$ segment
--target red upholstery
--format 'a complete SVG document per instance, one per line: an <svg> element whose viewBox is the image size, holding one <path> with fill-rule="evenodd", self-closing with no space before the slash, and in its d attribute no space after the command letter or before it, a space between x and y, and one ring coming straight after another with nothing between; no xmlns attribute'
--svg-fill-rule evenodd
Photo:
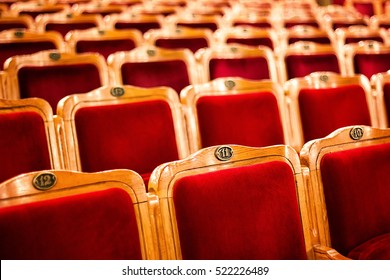
<svg viewBox="0 0 390 280"><path fill-rule="evenodd" d="M186 64L182 61L176 60L171 61L142 62L123 63L121 69L123 84L132 85L142 87L169 86L179 93L182 89L190 84L190 82Z"/></svg>
<svg viewBox="0 0 390 280"><path fill-rule="evenodd" d="M320 169L323 182L325 198L326 203L331 237L333 247L341 253L347 255L352 250L361 244L373 238L381 235L390 233L390 223L388 222L390 218L390 190L387 183L390 179L389 167L390 169L390 144L387 143L378 145L331 153L325 155L322 159ZM381 243L364 244L363 249L358 249L363 255L367 253L364 249L373 250ZM387 236L387 248L390 240Z"/></svg>
<svg viewBox="0 0 390 280"><path fill-rule="evenodd" d="M385 105L387 118L389 125L390 123L390 83L386 83L385 85L384 83L383 92Z"/></svg>
<svg viewBox="0 0 390 280"><path fill-rule="evenodd" d="M334 88L318 89L302 89L299 94L298 98L304 139L305 143L310 140L324 137L335 130L342 127L352 125L371 125L371 121L364 91L359 85L351 85Z"/></svg>
<svg viewBox="0 0 390 280"><path fill-rule="evenodd" d="M81 40L77 42L76 47L76 53L95 52L99 53L106 58L111 54L118 51L129 51L135 48L136 46L134 41L130 39L112 40L108 40L102 39L104 40Z"/></svg>
<svg viewBox="0 0 390 280"><path fill-rule="evenodd" d="M48 31L56 31L60 33L64 38L69 31L74 30L82 30L97 27L97 26L95 23L91 22L89 23L48 23L45 28Z"/></svg>
<svg viewBox="0 0 390 280"><path fill-rule="evenodd" d="M353 259L372 260L390 260L390 234L388 233L371 239L352 250L348 255L348 257Z"/></svg>
<svg viewBox="0 0 390 280"><path fill-rule="evenodd" d="M234 95L212 96L205 96L199 99L197 103L197 111L202 147L224 144L235 144L258 147L279 144L284 144L283 130L281 123L277 101L274 95L269 92L261 92L257 93Z"/></svg>
<svg viewBox="0 0 390 280"><path fill-rule="evenodd" d="M354 63L355 73L363 74L367 76L369 79L374 74L384 72L390 70L390 54L356 54L354 57Z"/></svg>
<svg viewBox="0 0 390 280"><path fill-rule="evenodd" d="M168 103L161 101L147 101L141 102L107 106L86 107L78 110L75 116L75 123L82 169L85 172L92 172L110 169L130 169L144 175L144 179L149 177L149 173L157 166L162 163L178 159L178 154L171 112Z"/></svg>
<svg viewBox="0 0 390 280"><path fill-rule="evenodd" d="M291 44L292 44L299 41L306 41L313 42L321 44L331 44L329 37L317 37L313 38L309 37L308 38L296 37L291 37L288 39L288 43Z"/></svg>
<svg viewBox="0 0 390 280"><path fill-rule="evenodd" d="M363 37L358 38L354 37L347 37L345 40L345 44L355 43L359 43L357 42L365 40L370 40L377 41L383 43L383 38L379 36L373 36L369 37Z"/></svg>
<svg viewBox="0 0 390 280"><path fill-rule="evenodd" d="M1 153L0 168L0 182L1 182L23 173L45 169L51 169L51 166L49 150L44 123L40 115L34 112L16 112L14 113L0 114L0 145Z"/></svg>
<svg viewBox="0 0 390 280"><path fill-rule="evenodd" d="M355 2L354 4L353 2L353 7L359 12L364 15L366 15L370 17L374 15L375 14L374 10L373 3L359 3Z"/></svg>
<svg viewBox="0 0 390 280"><path fill-rule="evenodd" d="M290 21L292 22L287 21L284 23L284 27L287 28L291 28L298 25L305 25L312 26L318 28L319 28L319 25L316 20L309 20L305 22L304 21L298 22Z"/></svg>
<svg viewBox="0 0 390 280"><path fill-rule="evenodd" d="M133 204L127 193L119 189L112 189L88 194L77 195L21 205L0 208L0 255L1 259L97 259L142 259L138 231Z"/></svg>
<svg viewBox="0 0 390 280"><path fill-rule="evenodd" d="M20 10L19 15L28 15L32 17L34 20L38 15L45 14L51 14L60 12L64 9L60 8L54 8L52 9L46 9L43 11L21 11Z"/></svg>
<svg viewBox="0 0 390 280"><path fill-rule="evenodd" d="M208 47L208 43L206 39L204 38L170 38L168 39L157 39L155 43L156 46L163 48L171 49L186 48L190 49L194 54L198 49Z"/></svg>
<svg viewBox="0 0 390 280"><path fill-rule="evenodd" d="M228 38L227 41L227 43L235 43L252 46L266 46L273 50L274 48L274 46L272 40L269 38Z"/></svg>
<svg viewBox="0 0 390 280"><path fill-rule="evenodd" d="M337 22L333 23L333 30L336 30L338 28L346 28L352 26L358 25L362 25L367 26L367 23L363 20L360 21L351 23L349 22Z"/></svg>
<svg viewBox="0 0 390 280"><path fill-rule="evenodd" d="M242 78L258 80L263 79L270 79L269 71L269 67L268 63L266 59L262 57L256 57L252 58L246 58L224 59L211 59L209 64L210 72L210 80L222 77L242 77Z"/></svg>
<svg viewBox="0 0 390 280"><path fill-rule="evenodd" d="M260 22L256 23L250 22L243 22L237 21L233 23L233 26L251 26L261 28L272 28L272 27L271 23L265 22Z"/></svg>
<svg viewBox="0 0 390 280"><path fill-rule="evenodd" d="M5 62L7 58L17 55L30 54L43 50L56 49L56 45L52 42L46 41L42 41L40 42L22 42L4 43L0 43L0 69L3 69L4 62Z"/></svg>
<svg viewBox="0 0 390 280"><path fill-rule="evenodd" d="M288 55L285 59L287 74L288 79L299 77L303 77L317 71L328 71L333 72L340 73L339 65L337 56L333 54L325 54L323 55L318 54L314 55Z"/></svg>
<svg viewBox="0 0 390 280"><path fill-rule="evenodd" d="M161 28L160 24L157 22L119 22L115 23L115 29L136 29L140 31L144 34L146 32L151 29L157 29Z"/></svg>
<svg viewBox="0 0 390 280"><path fill-rule="evenodd" d="M68 65L24 67L19 70L18 74L20 94L21 98L34 97L38 97L44 99L49 102L53 109L55 109L59 100L66 96L71 94L88 92L101 86L102 84L100 80L99 71L94 64L79 64L77 65Z"/></svg>
<svg viewBox="0 0 390 280"><path fill-rule="evenodd" d="M213 32L217 30L218 28L217 24L212 22L199 23L193 22L194 23L186 22L178 22L177 25L179 27L199 28L206 28L210 29Z"/></svg>
<svg viewBox="0 0 390 280"><path fill-rule="evenodd" d="M251 166L239 167L186 177L178 180L174 185L173 196L183 259L305 259L306 255L295 187L295 181L290 166L282 162L269 162Z"/></svg>
<svg viewBox="0 0 390 280"><path fill-rule="evenodd" d="M0 31L2 31L12 29L21 29L28 28L28 26L22 23L16 22L11 22L5 23L7 22L1 22L0 25Z"/></svg>

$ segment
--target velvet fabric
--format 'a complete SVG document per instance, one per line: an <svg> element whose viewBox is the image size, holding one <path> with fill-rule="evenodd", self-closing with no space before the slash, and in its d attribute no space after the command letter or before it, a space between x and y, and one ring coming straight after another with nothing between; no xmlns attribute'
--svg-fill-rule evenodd
<svg viewBox="0 0 390 280"><path fill-rule="evenodd" d="M390 83L385 83L383 87L383 96L386 110L386 114L388 122L389 126L390 125Z"/></svg>
<svg viewBox="0 0 390 280"><path fill-rule="evenodd" d="M43 11L23 11L23 10L19 12L19 15L28 15L32 17L35 20L36 17L41 14L50 14L57 13L62 11L62 8L54 8L50 9L46 9Z"/></svg>
<svg viewBox="0 0 390 280"><path fill-rule="evenodd" d="M28 27L28 26L22 23L16 22L4 22L0 23L0 31L2 31L12 29L27 29Z"/></svg>
<svg viewBox="0 0 390 280"><path fill-rule="evenodd" d="M261 28L272 28L272 27L271 23L267 22L258 22L256 23L247 21L249 22L247 22L235 21L233 24L233 26L251 26Z"/></svg>
<svg viewBox="0 0 390 280"><path fill-rule="evenodd" d="M34 66L22 67L18 72L18 80L21 98L36 97L42 98L49 102L53 109L55 110L60 99L68 95L78 93L86 93L103 85L100 79L99 71L94 64L78 64L76 65L66 65L44 66Z"/></svg>
<svg viewBox="0 0 390 280"><path fill-rule="evenodd" d="M369 240L366 242L353 249L348 255L349 258L363 260L390 260L390 233L386 233L388 234L381 235Z"/></svg>
<svg viewBox="0 0 390 280"><path fill-rule="evenodd" d="M286 163L274 161L250 166L232 168L184 177L175 182L173 192L173 198L183 259L229 259L233 260L244 259L305 259L306 255L302 227L298 205L294 178L291 168Z"/></svg>
<svg viewBox="0 0 390 280"><path fill-rule="evenodd" d="M390 218L390 189L388 183L390 179L390 144L387 143L326 154L322 159L320 164L320 168L323 184L331 238L332 246L342 254L347 255L352 250L363 243L373 238L381 235L390 233L390 223L388 222ZM368 250L374 249L379 243L375 243L367 245ZM389 238L387 237L387 246L388 247Z"/></svg>
<svg viewBox="0 0 390 280"><path fill-rule="evenodd" d="M295 42L302 41L306 41L313 42L321 44L331 44L329 37L310 37L306 38L298 37L289 37L288 42L290 44L297 43Z"/></svg>
<svg viewBox="0 0 390 280"><path fill-rule="evenodd" d="M202 147L225 144L235 144L259 147L280 144L284 144L283 130L276 98L271 92L259 92L255 93L234 95L212 96L205 96L199 99L196 103L199 128Z"/></svg>
<svg viewBox="0 0 390 280"><path fill-rule="evenodd" d="M76 43L76 52L79 53L92 52L96 52L102 55L106 58L111 54L118 51L129 51L135 48L136 46L134 41L130 39L112 40L108 40L105 39L101 40L81 40Z"/></svg>
<svg viewBox="0 0 390 280"><path fill-rule="evenodd" d="M366 16L370 17L374 15L375 15L373 4L373 2L369 3L359 3L355 2L354 4L353 2L353 7L359 12L363 15L368 15Z"/></svg>
<svg viewBox="0 0 390 280"><path fill-rule="evenodd" d="M3 70L4 62L10 57L17 55L31 54L39 51L52 49L56 49L56 45L52 42L46 41L42 41L40 42L22 42L4 43L0 43L0 70Z"/></svg>
<svg viewBox="0 0 390 280"><path fill-rule="evenodd" d="M227 41L228 44L235 43L252 46L266 46L270 48L272 50L274 50L274 46L272 40L269 38L228 38Z"/></svg>
<svg viewBox="0 0 390 280"><path fill-rule="evenodd" d="M290 79L298 77L303 77L312 73L312 72L323 71L328 71L333 72L340 73L337 55L333 54L314 54L312 55L290 55L286 56L285 61L286 68L287 72L287 78Z"/></svg>
<svg viewBox="0 0 390 280"><path fill-rule="evenodd" d="M372 36L370 37L356 37L347 37L345 40L345 44L356 43L361 42L359 41L370 40L375 41L383 43L383 38L379 36Z"/></svg>
<svg viewBox="0 0 390 280"><path fill-rule="evenodd" d="M362 21L350 23L348 22L339 22L333 23L332 28L333 26L333 30L336 30L338 28L347 28L351 26L362 25L367 26L367 24L364 20L360 20Z"/></svg>
<svg viewBox="0 0 390 280"><path fill-rule="evenodd" d="M33 112L12 112L14 113L0 114L0 145L1 149L0 156L0 182L4 181L20 174L28 172L46 169L51 169L51 165L49 147L46 136L45 125L40 114Z"/></svg>
<svg viewBox="0 0 390 280"><path fill-rule="evenodd" d="M178 22L177 25L179 27L199 28L207 28L214 32L218 29L218 27L217 23L211 22L206 22L202 23L192 22L193 23L187 22Z"/></svg>
<svg viewBox="0 0 390 280"><path fill-rule="evenodd" d="M354 57L354 63L355 73L357 73L362 74L366 76L370 79L372 75L390 70L390 54L356 54Z"/></svg>
<svg viewBox="0 0 390 280"><path fill-rule="evenodd" d="M313 19L314 20L309 20L305 22L306 21L294 22L295 21L287 22L289 21L284 22L284 28L291 28L298 25L305 25L314 27L319 28L319 25L317 21Z"/></svg>
<svg viewBox="0 0 390 280"><path fill-rule="evenodd" d="M219 59L211 59L209 63L210 79L211 80L222 77L239 77L243 78L256 80L265 79L270 79L269 68L268 61L263 57L251 57L249 58Z"/></svg>
<svg viewBox="0 0 390 280"><path fill-rule="evenodd" d="M75 117L75 123L82 170L86 172L93 172L111 169L131 169L143 175L145 181L148 180L149 176L153 169L162 163L179 159L172 116L169 105L163 101L158 100L123 104L89 107L82 108L77 111Z"/></svg>
<svg viewBox="0 0 390 280"><path fill-rule="evenodd" d="M364 90L359 85L350 85L333 88L317 89L301 89L298 99L304 140L306 142L315 139L324 137L335 130L342 127L353 125L371 125L371 120Z"/></svg>
<svg viewBox="0 0 390 280"><path fill-rule="evenodd" d="M140 31L143 34L149 30L152 29L157 29L161 28L160 24L157 22L119 22L115 23L115 29L136 29Z"/></svg>
<svg viewBox="0 0 390 280"><path fill-rule="evenodd" d="M128 62L123 64L121 68L122 78L123 84L145 87L167 86L173 88L178 94L185 87L190 84L189 76L187 67L184 61L176 60L170 61L161 61L139 62Z"/></svg>
<svg viewBox="0 0 390 280"><path fill-rule="evenodd" d="M35 259L48 260L52 259L65 260L77 260L88 259L92 260L123 259L142 259L138 229L133 205L131 199L125 191L118 189L111 189L85 194L75 195L21 205L0 208L0 259Z"/></svg>
<svg viewBox="0 0 390 280"><path fill-rule="evenodd" d="M82 30L97 27L96 23L90 22L91 23L86 22L84 23L48 23L45 28L48 31L56 31L60 33L64 38L69 31L74 30Z"/></svg>
<svg viewBox="0 0 390 280"><path fill-rule="evenodd" d="M191 50L194 53L201 48L205 48L208 47L208 43L206 39L204 38L170 38L165 39L161 38L156 40L155 45L158 47L170 49L174 49L187 48Z"/></svg>

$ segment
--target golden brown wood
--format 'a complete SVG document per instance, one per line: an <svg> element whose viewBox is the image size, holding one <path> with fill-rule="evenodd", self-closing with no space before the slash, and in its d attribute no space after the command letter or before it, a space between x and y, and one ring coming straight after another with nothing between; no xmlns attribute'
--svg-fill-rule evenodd
<svg viewBox="0 0 390 280"><path fill-rule="evenodd" d="M390 72L386 72L382 73L379 73L372 76L370 80L373 89L372 90L372 94L375 105L378 121L378 127L383 128L387 128L389 127L389 123L387 115L388 115L388 111L390 108L386 108L385 102L384 99L384 88L385 84L389 84L390 82Z"/></svg>

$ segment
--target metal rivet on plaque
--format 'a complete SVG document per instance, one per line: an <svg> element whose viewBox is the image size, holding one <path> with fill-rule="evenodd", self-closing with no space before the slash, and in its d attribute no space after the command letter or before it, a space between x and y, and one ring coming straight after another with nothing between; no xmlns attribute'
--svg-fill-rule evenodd
<svg viewBox="0 0 390 280"><path fill-rule="evenodd" d="M364 131L362 127L353 127L350 131L349 136L350 134L351 139L356 140L358 140L362 138L364 133Z"/></svg>
<svg viewBox="0 0 390 280"><path fill-rule="evenodd" d="M50 53L49 56L49 58L55 61L59 60L60 58L61 60L61 54L57 53Z"/></svg>
<svg viewBox="0 0 390 280"><path fill-rule="evenodd" d="M233 149L231 147L227 146L221 146L216 149L215 154L216 158L221 161L226 161L232 158L233 154Z"/></svg>
<svg viewBox="0 0 390 280"><path fill-rule="evenodd" d="M117 97L123 96L125 94L125 90L121 87L113 87L112 89L111 87L110 93L112 96Z"/></svg>
<svg viewBox="0 0 390 280"><path fill-rule="evenodd" d="M327 83L325 82L327 82L329 78L328 75L322 75L319 77L320 81Z"/></svg>
<svg viewBox="0 0 390 280"><path fill-rule="evenodd" d="M236 83L234 81L230 80L226 80L224 83L225 87L230 90L231 89L235 87L236 85Z"/></svg>
<svg viewBox="0 0 390 280"><path fill-rule="evenodd" d="M52 173L46 172L45 173L41 173L34 177L32 182L34 187L39 190L48 190L54 186L56 184L57 180L56 176Z"/></svg>
<svg viewBox="0 0 390 280"><path fill-rule="evenodd" d="M149 49L149 50L146 51L147 55L150 56L155 56L156 55L156 51L154 50Z"/></svg>
<svg viewBox="0 0 390 280"><path fill-rule="evenodd" d="M17 38L21 38L24 37L24 32L21 30L17 30L14 32L14 36Z"/></svg>

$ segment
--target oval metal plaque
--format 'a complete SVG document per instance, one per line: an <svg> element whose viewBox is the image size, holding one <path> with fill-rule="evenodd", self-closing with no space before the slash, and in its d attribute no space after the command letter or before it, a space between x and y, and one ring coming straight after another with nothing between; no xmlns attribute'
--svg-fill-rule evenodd
<svg viewBox="0 0 390 280"><path fill-rule="evenodd" d="M226 80L224 83L226 88L230 90L231 89L235 87L236 85L234 81L230 80Z"/></svg>
<svg viewBox="0 0 390 280"><path fill-rule="evenodd" d="M324 74L325 75L322 75L319 77L320 81L327 83L325 82L327 82L329 78L328 75Z"/></svg>
<svg viewBox="0 0 390 280"><path fill-rule="evenodd" d="M125 94L125 90L121 87L114 87L110 90L110 94L115 97L119 97L124 95Z"/></svg>
<svg viewBox="0 0 390 280"><path fill-rule="evenodd" d="M34 187L39 190L47 190L51 188L56 184L57 180L56 176L54 174L46 172L47 173L41 173L34 177L33 182L32 182Z"/></svg>
<svg viewBox="0 0 390 280"><path fill-rule="evenodd" d="M222 161L226 161L232 158L233 154L233 149L231 147L227 146L219 146L215 151L215 155L218 160Z"/></svg>
<svg viewBox="0 0 390 280"><path fill-rule="evenodd" d="M155 56L156 54L155 50L152 50L150 49L146 51L147 55L151 57L151 56Z"/></svg>
<svg viewBox="0 0 390 280"><path fill-rule="evenodd" d="M356 140L358 140L362 138L364 133L364 132L363 128L359 127L353 127L350 131L349 136L350 134L351 139Z"/></svg>
<svg viewBox="0 0 390 280"><path fill-rule="evenodd" d="M24 37L24 31L19 29L15 31L14 35L16 38L20 38Z"/></svg>
<svg viewBox="0 0 390 280"><path fill-rule="evenodd" d="M49 58L55 61L59 60L60 58L61 60L61 54L57 53L50 53L49 56Z"/></svg>

